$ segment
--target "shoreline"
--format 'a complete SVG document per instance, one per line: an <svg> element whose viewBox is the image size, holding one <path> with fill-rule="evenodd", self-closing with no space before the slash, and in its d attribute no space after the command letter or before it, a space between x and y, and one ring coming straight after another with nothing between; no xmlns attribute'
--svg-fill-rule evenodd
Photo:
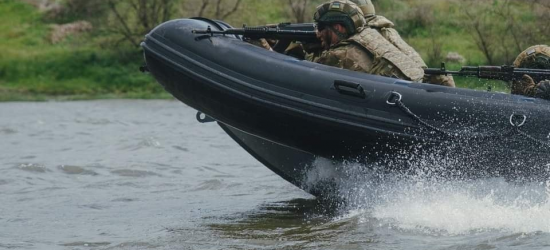
<svg viewBox="0 0 550 250"><path fill-rule="evenodd" d="M113 93L105 94L89 94L67 95L51 95L45 94L27 93L23 93L15 91L8 91L6 92L0 92L0 102L37 102L60 101L70 101L93 100L123 99L141 99L146 100L151 99L168 100L175 99L173 96L166 92L162 93L133 93L111 94Z"/></svg>

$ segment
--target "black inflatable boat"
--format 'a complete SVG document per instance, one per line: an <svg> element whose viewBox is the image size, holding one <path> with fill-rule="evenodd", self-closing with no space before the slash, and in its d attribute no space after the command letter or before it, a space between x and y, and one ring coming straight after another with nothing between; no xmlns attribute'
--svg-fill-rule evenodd
<svg viewBox="0 0 550 250"><path fill-rule="evenodd" d="M144 50L147 69L165 89L181 101L214 119L234 139L261 162L290 182L303 187L303 174L318 157L339 161L355 161L386 166L391 171L413 171L419 161L432 161L434 165L445 166L439 171L446 175L528 177L539 177L548 175L547 165L550 161L548 152L550 131L550 107L548 101L500 93L451 88L353 72L305 61L263 49L242 41L239 36L197 35L191 30L221 30L229 28L226 23L204 19L181 19L167 22L150 31L142 45Z"/></svg>

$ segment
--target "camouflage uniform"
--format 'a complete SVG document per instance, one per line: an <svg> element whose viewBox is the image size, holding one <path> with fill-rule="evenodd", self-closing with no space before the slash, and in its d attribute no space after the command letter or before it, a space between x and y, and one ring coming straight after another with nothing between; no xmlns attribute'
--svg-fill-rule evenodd
<svg viewBox="0 0 550 250"><path fill-rule="evenodd" d="M545 45L537 45L530 47L518 55L513 64L514 67L519 68L548 69L550 69L550 47ZM546 99L550 99L550 89L547 89L550 85L549 79L535 79L525 74L521 80L516 80L511 83L511 93L531 97L537 97Z"/></svg>
<svg viewBox="0 0 550 250"><path fill-rule="evenodd" d="M366 26L377 30L383 37L407 56L418 64L423 68L427 68L426 64L423 60L418 52L402 39L398 32L394 28L394 23L382 16L376 14L374 7L372 4L371 0L350 0L359 6L363 12L367 23ZM422 82L452 87L456 87L453 76L436 75L425 75Z"/></svg>
<svg viewBox="0 0 550 250"><path fill-rule="evenodd" d="M335 67L379 75L421 82L424 76L422 66L419 62L412 59L405 53L382 36L378 30L364 25L367 22L355 22L356 26L352 36L337 43L332 45L328 50L324 51L317 57L313 57L305 58L316 62ZM350 6L355 9L355 13L359 13L362 18L363 13L359 7L350 1L342 0L344 1L333 1L322 5L318 7L315 19L318 22L323 19L322 12L331 11L332 4L339 2ZM364 23L360 26L356 23ZM351 29L347 28L348 32Z"/></svg>
<svg viewBox="0 0 550 250"><path fill-rule="evenodd" d="M329 50L325 51L317 58L313 61L319 63L336 67L378 75L420 82L423 77L423 70L419 64L407 57L400 51L383 39L377 31L366 27L362 32L351 37L332 46Z"/></svg>

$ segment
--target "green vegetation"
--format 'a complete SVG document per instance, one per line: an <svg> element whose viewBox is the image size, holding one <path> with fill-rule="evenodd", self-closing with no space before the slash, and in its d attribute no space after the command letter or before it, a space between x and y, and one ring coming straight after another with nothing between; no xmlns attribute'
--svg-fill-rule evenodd
<svg viewBox="0 0 550 250"><path fill-rule="evenodd" d="M42 14L34 6L14 0L4 0L0 7L0 68L0 101L18 100L75 99L106 98L169 98L168 94L148 76L140 73L138 69L142 62L142 58L138 50L131 47L123 51L119 50L108 50L100 48L96 41L89 41L91 37L70 37L61 43L53 44L48 40L51 29L51 24L45 21Z"/></svg>
<svg viewBox="0 0 550 250"><path fill-rule="evenodd" d="M160 22L178 17L201 16L225 20L234 26L276 23L285 21L310 20L313 9L324 0L239 0L215 1L195 0L49 0L53 7L45 8L38 5L48 1L28 0L0 0L0 101L25 100L112 98L171 98L150 76L142 74L137 70L143 61L138 43L149 30ZM457 69L462 65L495 65L510 64L518 53L529 46L550 41L550 28L547 24L550 18L550 7L543 1L497 0L374 0L378 13L394 21L399 32L411 45L419 51L430 67L438 67L440 62L446 61L449 69ZM457 78L457 86L478 89L492 88L497 91L508 91L505 83L497 81L484 81ZM75 23L79 21L87 21L76 28L77 32L62 33L54 39L54 34L59 25ZM307 11L290 11L301 7Z"/></svg>

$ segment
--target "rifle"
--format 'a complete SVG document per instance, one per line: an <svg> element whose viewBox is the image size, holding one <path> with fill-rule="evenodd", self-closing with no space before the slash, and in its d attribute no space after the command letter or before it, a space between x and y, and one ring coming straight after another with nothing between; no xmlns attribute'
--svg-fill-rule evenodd
<svg viewBox="0 0 550 250"><path fill-rule="evenodd" d="M536 82L547 79L550 79L550 69L540 69L518 68L511 66L464 66L458 71L447 71L443 62L440 68L428 68L424 69L425 74L432 75L443 75L470 76L477 77L483 79L501 80L506 81L521 80L524 75L528 75L534 78Z"/></svg>
<svg viewBox="0 0 550 250"><path fill-rule="evenodd" d="M192 33L197 34L204 34L212 36L217 35L236 35L248 39L255 40L263 38L277 40L279 41L273 49L278 52L284 51L291 42L299 42L305 44L315 44L320 43L316 35L316 28L314 23L302 23L298 24L284 23L279 24L262 26L249 27L243 26L243 28L230 28L222 31L212 30L210 26L205 30L193 30Z"/></svg>

